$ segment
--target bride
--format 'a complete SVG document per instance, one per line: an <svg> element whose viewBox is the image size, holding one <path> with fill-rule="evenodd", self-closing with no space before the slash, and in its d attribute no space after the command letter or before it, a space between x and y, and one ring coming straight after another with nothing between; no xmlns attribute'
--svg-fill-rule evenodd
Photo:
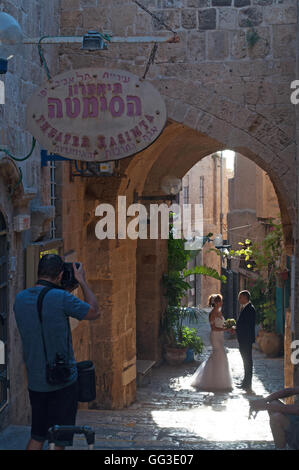
<svg viewBox="0 0 299 470"><path fill-rule="evenodd" d="M209 320L211 328L210 341L213 349L209 358L201 364L192 377L191 382L192 386L204 391L232 391L232 380L228 361L224 346L224 331L229 331L224 328L224 319L221 312L221 309L223 302L221 294L216 294L209 297L209 305L212 309L209 315Z"/></svg>

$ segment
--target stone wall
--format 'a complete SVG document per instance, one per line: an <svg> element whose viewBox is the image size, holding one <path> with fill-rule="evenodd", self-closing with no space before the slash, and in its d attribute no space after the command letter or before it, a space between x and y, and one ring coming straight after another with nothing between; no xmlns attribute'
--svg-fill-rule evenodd
<svg viewBox="0 0 299 470"><path fill-rule="evenodd" d="M296 64L297 2L293 0L187 0L140 0L152 11L178 32L181 39L180 44L160 44L155 61L147 77L161 92L166 101L170 120L163 134L150 149L121 163L121 175L116 187L112 181L88 185L89 198L105 202L112 202L111 188L115 188L115 195L128 195L131 201L134 190L143 195L159 194L161 181L166 174L173 174L181 178L198 161L211 153L227 148L237 151L256 163L268 174L275 188L282 214L286 241L289 253L293 251L294 229L297 222L296 203L296 176L295 108L290 102L290 84L296 77ZM101 299L101 292L110 293L109 302L104 299L103 317L92 329L91 348L99 374L97 407L122 406L134 399L134 350L135 293L136 286L135 245L124 241L97 245L93 230L95 222L90 222L90 226L84 228L90 236L90 248L88 268L93 274L89 276ZM114 35L165 34L164 27L129 0L95 0L91 2L62 0L61 34L82 34L91 29L113 30ZM60 50L60 70L92 66L126 69L142 77L152 46L136 44L124 45L111 44L108 52L88 53L80 51L80 46L63 46ZM147 298L152 293L161 293L158 287L166 264L162 261L156 268L153 279L147 283L137 282L137 312L140 350L140 339L148 330L148 318L152 317L151 341L157 344L157 328L162 309L162 301L150 304L142 302L142 291ZM137 255L137 275L146 269L143 260L148 251L147 247ZM91 188L96 186L100 192L99 196L92 195ZM159 252L159 247L151 246L152 256ZM127 317L123 331L116 325L123 325L124 312ZM100 260L101 267L96 268L95 259Z"/></svg>
<svg viewBox="0 0 299 470"><path fill-rule="evenodd" d="M8 369L10 381L9 400L8 405L0 414L0 429L10 423L25 424L29 422L30 412L25 369L23 361L21 344L13 313L13 304L16 293L25 288L25 248L33 239L34 230L21 233L14 232L13 217L19 214L30 213L30 207L42 207L49 204L48 182L47 184L48 173L40 171L40 148L38 144L31 158L23 162L14 162L0 153L0 209L6 218L9 229L8 239L10 248L9 297L8 336ZM4 146L9 149L11 153L19 157L24 157L30 150L32 143L32 137L26 130L25 116L26 112L26 104L34 90L46 78L41 66L37 46L23 46L9 63L8 72L5 77L1 77L5 83L6 105L0 105L0 147ZM26 37L40 37L47 34L54 35L58 34L59 30L58 0L52 2L33 0L3 0L0 5L0 10L12 15L19 23ZM57 53L52 48L51 56L47 56L51 69L55 72L57 65ZM22 169L23 180L20 185L20 175L18 167ZM12 197L8 192L18 184ZM14 270L13 263L16 259L16 265Z"/></svg>

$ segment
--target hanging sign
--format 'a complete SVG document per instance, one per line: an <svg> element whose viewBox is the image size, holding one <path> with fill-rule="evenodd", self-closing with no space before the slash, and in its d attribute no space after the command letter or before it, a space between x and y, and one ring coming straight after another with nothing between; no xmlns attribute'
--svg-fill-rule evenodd
<svg viewBox="0 0 299 470"><path fill-rule="evenodd" d="M166 123L167 116L165 103L159 92L149 83L126 71L97 68L86 68L88 69L72 70L57 76L37 90L29 102L27 112L27 128L42 146L50 152L72 159L88 161L109 161L124 158L141 151L153 143L161 133Z"/></svg>

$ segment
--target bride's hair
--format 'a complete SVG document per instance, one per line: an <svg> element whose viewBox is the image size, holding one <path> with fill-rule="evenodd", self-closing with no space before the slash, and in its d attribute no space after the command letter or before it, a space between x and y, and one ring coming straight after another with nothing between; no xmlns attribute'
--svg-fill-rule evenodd
<svg viewBox="0 0 299 470"><path fill-rule="evenodd" d="M223 298L221 294L214 294L210 296L209 297L208 302L208 306L210 307L214 307L216 303L221 302Z"/></svg>

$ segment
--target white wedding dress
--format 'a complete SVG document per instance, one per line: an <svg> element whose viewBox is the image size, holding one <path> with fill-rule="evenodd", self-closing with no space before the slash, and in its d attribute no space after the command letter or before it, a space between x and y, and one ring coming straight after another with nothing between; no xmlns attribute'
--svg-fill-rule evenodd
<svg viewBox="0 0 299 470"><path fill-rule="evenodd" d="M191 379L191 386L192 386L204 391L232 391L232 379L227 356L224 347L224 331L215 331L211 330L210 337L210 342L213 349L209 358L201 364L194 374ZM215 317L214 325L219 328L222 328L224 324L224 317Z"/></svg>

